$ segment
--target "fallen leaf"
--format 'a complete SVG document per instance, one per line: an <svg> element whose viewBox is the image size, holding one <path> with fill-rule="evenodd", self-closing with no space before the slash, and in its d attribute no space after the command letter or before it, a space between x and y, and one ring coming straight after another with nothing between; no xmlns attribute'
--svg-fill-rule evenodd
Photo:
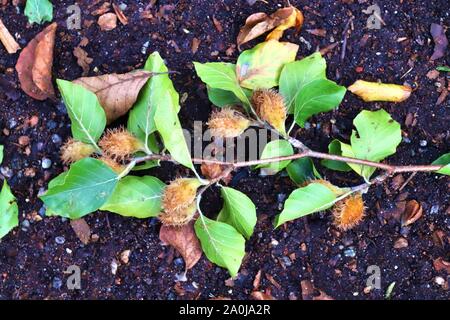
<svg viewBox="0 0 450 320"><path fill-rule="evenodd" d="M104 108L107 118L107 122L110 123L128 112L135 102L142 87L152 75L152 73L144 70L137 70L123 74L110 74L92 77L82 77L75 80L73 82L82 86L96 94L102 107Z"/></svg>
<svg viewBox="0 0 450 320"><path fill-rule="evenodd" d="M395 241L394 246L395 249L399 249L403 248L408 247L408 243L407 239L406 239L402 237L399 238Z"/></svg>
<svg viewBox="0 0 450 320"><path fill-rule="evenodd" d="M269 16L266 14L261 12L250 15L246 20L245 25L241 28L237 38L238 47L247 42L273 29L275 29L267 36L266 40L272 39L276 40L280 39L283 34L283 31L289 28L294 27L299 31L303 23L304 18L302 12L293 6L283 8L278 10Z"/></svg>
<svg viewBox="0 0 450 320"><path fill-rule="evenodd" d="M307 29L306 31L311 34L316 36L325 37L326 35L326 30L324 29Z"/></svg>
<svg viewBox="0 0 450 320"><path fill-rule="evenodd" d="M222 33L223 32L223 28L221 23L218 19L213 16L213 23L216 29L219 33Z"/></svg>
<svg viewBox="0 0 450 320"><path fill-rule="evenodd" d="M402 226L406 226L411 224L418 220L422 215L423 209L422 211L422 206L415 200L411 200L406 203L405 210L402 215L401 218L401 222Z"/></svg>
<svg viewBox="0 0 450 320"><path fill-rule="evenodd" d="M117 24L117 16L113 13L105 13L99 17L98 22L97 22L101 29L101 30L106 31L110 31L116 28Z"/></svg>
<svg viewBox="0 0 450 320"><path fill-rule="evenodd" d="M434 69L432 70L431 70L426 74L427 78L431 80L435 80L439 75L440 74L438 70Z"/></svg>
<svg viewBox="0 0 450 320"><path fill-rule="evenodd" d="M194 55L198 50L199 46L201 42L201 40L198 40L200 39L194 37L192 40L191 50Z"/></svg>
<svg viewBox="0 0 450 320"><path fill-rule="evenodd" d="M260 285L261 278L262 272L261 268L256 275L253 281L253 288L254 290L258 290Z"/></svg>
<svg viewBox="0 0 450 320"><path fill-rule="evenodd" d="M120 7L113 3L113 8L119 20L123 25L127 25L128 23L128 19L120 8Z"/></svg>
<svg viewBox="0 0 450 320"><path fill-rule="evenodd" d="M185 262L186 270L191 269L198 261L202 255L202 250L198 239L195 233L194 228L194 221L191 221L190 223L180 227L168 226L162 226L159 233L160 240L172 246L182 255Z"/></svg>
<svg viewBox="0 0 450 320"><path fill-rule="evenodd" d="M449 275L450 273L450 262L445 261L441 256L433 261L433 265L436 271L440 272L441 270L445 270Z"/></svg>
<svg viewBox="0 0 450 320"><path fill-rule="evenodd" d="M91 230L89 226L83 218L80 219L70 220L70 224L75 233L81 242L85 245L89 243L91 235Z"/></svg>
<svg viewBox="0 0 450 320"><path fill-rule="evenodd" d="M263 292L259 291L254 291L251 293L251 297L256 300L276 300L273 296Z"/></svg>
<svg viewBox="0 0 450 320"><path fill-rule="evenodd" d="M93 61L93 59L89 57L88 56L87 52L79 46L78 46L73 49L73 54L77 59L77 63L83 70L82 76L87 76L89 72L89 66Z"/></svg>
<svg viewBox="0 0 450 320"><path fill-rule="evenodd" d="M438 24L434 23L432 23L430 28L430 32L433 38L435 44L434 48L434 52L430 58L430 60L435 60L440 58L444 56L448 45L448 40L445 34L445 30L444 27Z"/></svg>
<svg viewBox="0 0 450 320"><path fill-rule="evenodd" d="M374 82L370 82L362 80L358 80L348 88L349 91L363 99L365 102L380 101L397 102L401 102L409 98L412 90L409 86L393 84L389 84Z"/></svg>
<svg viewBox="0 0 450 320"><path fill-rule="evenodd" d="M53 23L47 27L32 40L28 44L25 49L21 52L15 67L17 71L22 90L27 94L37 100L44 100L55 95L51 77L51 73L53 62L53 52L57 23Z"/></svg>

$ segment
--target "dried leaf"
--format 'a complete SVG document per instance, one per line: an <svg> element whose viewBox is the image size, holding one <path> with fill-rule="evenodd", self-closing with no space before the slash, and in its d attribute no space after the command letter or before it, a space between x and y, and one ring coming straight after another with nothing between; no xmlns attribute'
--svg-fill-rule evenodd
<svg viewBox="0 0 450 320"><path fill-rule="evenodd" d="M216 29L219 33L222 33L223 32L223 28L221 23L218 19L213 16L213 23Z"/></svg>
<svg viewBox="0 0 450 320"><path fill-rule="evenodd" d="M361 98L366 102L377 101L401 102L409 98L412 91L410 87L404 85L390 84L381 83L364 81L365 80L358 80L347 89Z"/></svg>
<svg viewBox="0 0 450 320"><path fill-rule="evenodd" d="M253 281L253 288L254 290L258 290L260 285L261 278L262 272L261 268L256 275Z"/></svg>
<svg viewBox="0 0 450 320"><path fill-rule="evenodd" d="M70 220L70 224L75 233L80 240L85 245L89 243L91 235L91 230L89 226L83 218L79 219Z"/></svg>
<svg viewBox="0 0 450 320"><path fill-rule="evenodd" d="M113 8L119 20L123 25L127 25L128 23L128 19L120 8L120 7L113 3Z"/></svg>
<svg viewBox="0 0 450 320"><path fill-rule="evenodd" d="M79 78L73 81L74 83L79 84L96 94L102 107L104 108L107 118L107 122L110 123L128 112L135 102L142 87L152 75L152 73L144 70L138 70L123 74L110 74L93 77L85 77Z"/></svg>
<svg viewBox="0 0 450 320"><path fill-rule="evenodd" d="M435 44L434 48L434 52L430 58L430 60L435 60L440 58L444 56L448 45L448 40L445 34L445 29L441 25L434 23L432 23L430 28L430 32L433 38Z"/></svg>
<svg viewBox="0 0 450 320"><path fill-rule="evenodd" d="M254 291L251 293L251 297L256 300L276 300L273 296L263 292L259 291Z"/></svg>
<svg viewBox="0 0 450 320"><path fill-rule="evenodd" d="M160 230L160 240L172 246L182 255L185 262L186 270L190 269L197 263L200 258L202 254L202 250L198 239L195 233L194 228L194 220L189 223L181 227L167 226L163 225Z"/></svg>
<svg viewBox="0 0 450 320"><path fill-rule="evenodd" d="M21 53L17 62L16 68L21 86L25 93L37 100L43 100L54 96L54 90L52 82L51 73L53 62L53 51L57 24L53 23L46 28L33 39Z"/></svg>
<svg viewBox="0 0 450 320"><path fill-rule="evenodd" d="M0 20L0 41L2 42L6 49L9 54L13 54L17 52L20 48L20 47L14 38L3 23L1 19Z"/></svg>
<svg viewBox="0 0 450 320"><path fill-rule="evenodd" d="M401 222L402 226L406 226L411 224L418 220L422 215L423 209L422 211L422 206L415 200L411 200L406 203L405 211L403 213L401 217Z"/></svg>
<svg viewBox="0 0 450 320"><path fill-rule="evenodd" d="M445 270L449 275L450 273L450 262L445 261L441 256L433 261L433 265L436 271L440 272L441 270Z"/></svg>
<svg viewBox="0 0 450 320"><path fill-rule="evenodd" d="M245 24L241 29L237 38L237 44L239 46L273 29L275 29L267 36L266 40L272 39L276 40L280 39L283 34L283 31L294 26L299 31L303 23L304 18L302 12L291 5L290 7L283 8L278 10L269 16L262 12L253 14L248 17Z"/></svg>
<svg viewBox="0 0 450 320"><path fill-rule="evenodd" d="M194 55L198 50L199 46L201 42L201 40L198 40L200 39L194 37L192 40L191 50Z"/></svg>
<svg viewBox="0 0 450 320"><path fill-rule="evenodd" d="M79 46L75 47L73 51L73 55L77 58L77 63L83 70L82 76L87 76L89 72L89 66L93 61L93 59L89 57L88 56L87 52Z"/></svg>
<svg viewBox="0 0 450 320"><path fill-rule="evenodd" d="M97 22L101 29L101 30L105 31L109 31L115 29L117 25L117 16L113 13L105 13L99 17L98 22Z"/></svg>
<svg viewBox="0 0 450 320"><path fill-rule="evenodd" d="M97 15L101 15L109 11L110 7L110 3L108 2L104 2L99 8L91 12L91 15L95 16Z"/></svg>

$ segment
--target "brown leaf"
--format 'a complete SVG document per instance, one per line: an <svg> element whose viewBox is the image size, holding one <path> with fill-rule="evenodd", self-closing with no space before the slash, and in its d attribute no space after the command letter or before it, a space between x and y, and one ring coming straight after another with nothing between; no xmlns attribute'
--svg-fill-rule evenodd
<svg viewBox="0 0 450 320"><path fill-rule="evenodd" d="M325 37L326 35L326 30L324 29L307 29L306 31L311 34L317 36L321 37Z"/></svg>
<svg viewBox="0 0 450 320"><path fill-rule="evenodd" d="M80 219L70 220L70 224L75 233L80 240L85 245L89 243L91 235L91 230L89 226L83 218Z"/></svg>
<svg viewBox="0 0 450 320"><path fill-rule="evenodd" d="M128 19L120 8L120 7L113 3L113 8L119 20L123 25L127 25L128 23Z"/></svg>
<svg viewBox="0 0 450 320"><path fill-rule="evenodd" d="M358 80L348 88L349 91L363 99L365 102L380 101L397 102L401 102L409 98L412 91L410 87L404 85L390 84L381 83L375 82L370 82L362 80Z"/></svg>
<svg viewBox="0 0 450 320"><path fill-rule="evenodd" d="M435 270L439 272L439 271L444 270L449 274L450 274L450 262L445 261L441 256L433 261L433 265L435 269Z"/></svg>
<svg viewBox="0 0 450 320"><path fill-rule="evenodd" d="M192 40L191 50L194 55L198 50L199 46L201 42L201 40L198 40L200 39L194 37Z"/></svg>
<svg viewBox="0 0 450 320"><path fill-rule="evenodd" d="M251 297L255 300L276 300L273 296L268 294L261 291L254 291L251 293Z"/></svg>
<svg viewBox="0 0 450 320"><path fill-rule="evenodd" d="M33 39L21 53L16 64L16 68L21 86L25 93L37 100L44 100L55 95L52 81L51 72L53 61L53 51L57 24L53 23L46 28Z"/></svg>
<svg viewBox="0 0 450 320"><path fill-rule="evenodd" d="M202 252L199 241L195 233L194 228L194 220L189 223L181 227L167 226L163 225L160 230L160 235L159 233L160 240L172 246L182 255L185 262L186 270L190 269L197 263L201 256Z"/></svg>
<svg viewBox="0 0 450 320"><path fill-rule="evenodd" d="M433 38L435 44L434 48L434 52L430 58L430 60L435 60L440 58L444 56L448 45L448 40L445 34L445 29L441 25L434 23L432 23L430 28L430 32Z"/></svg>
<svg viewBox="0 0 450 320"><path fill-rule="evenodd" d="M101 29L101 30L105 31L109 31L115 29L117 25L117 16L113 13L105 13L99 17L98 22L97 22Z"/></svg>
<svg viewBox="0 0 450 320"><path fill-rule="evenodd" d="M258 290L260 285L261 278L262 272L261 268L256 275L253 281L253 288L254 290Z"/></svg>
<svg viewBox="0 0 450 320"><path fill-rule="evenodd" d="M219 33L222 33L223 32L223 28L221 23L218 19L213 16L213 23L216 29Z"/></svg>
<svg viewBox="0 0 450 320"><path fill-rule="evenodd" d="M73 51L73 55L77 58L77 63L83 70L82 76L87 76L89 72L89 66L93 61L93 59L89 57L88 56L87 52L79 46L75 47Z"/></svg>
<svg viewBox="0 0 450 320"><path fill-rule="evenodd" d="M152 75L152 73L144 70L138 70L123 74L110 74L93 77L84 77L76 79L73 82L81 85L96 94L102 107L104 108L107 118L108 124L128 112L135 102L141 89L147 81Z"/></svg>
<svg viewBox="0 0 450 320"><path fill-rule="evenodd" d="M269 39L278 40L282 35L284 30L294 27L299 31L303 23L303 15L301 11L292 6L289 7L281 8L269 16L266 14L261 12L250 15L246 20L245 24L241 29L238 35L237 40L238 47L243 44L275 28L267 37L266 40L271 40Z"/></svg>
<svg viewBox="0 0 450 320"><path fill-rule="evenodd" d="M411 224L418 220L422 215L423 209L422 211L422 206L415 200L411 200L406 203L405 211L403 213L401 217L401 222L402 226L406 226Z"/></svg>

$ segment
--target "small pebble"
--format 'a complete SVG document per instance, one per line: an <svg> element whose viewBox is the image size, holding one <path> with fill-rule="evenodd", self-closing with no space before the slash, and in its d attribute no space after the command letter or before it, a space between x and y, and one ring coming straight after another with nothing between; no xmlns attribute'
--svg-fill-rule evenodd
<svg viewBox="0 0 450 320"><path fill-rule="evenodd" d="M52 163L52 161L51 160L47 158L43 158L42 160L42 164L41 165L43 169L49 169L51 167Z"/></svg>
<svg viewBox="0 0 450 320"><path fill-rule="evenodd" d="M148 48L150 43L148 40L147 42L146 42L142 45L141 52L142 54L146 54Z"/></svg>
<svg viewBox="0 0 450 320"><path fill-rule="evenodd" d="M344 252L344 256L347 257L354 257L356 256L356 252L355 252L354 248L351 247L347 249Z"/></svg>
<svg viewBox="0 0 450 320"><path fill-rule="evenodd" d="M437 214L439 212L440 206L438 205L433 205L430 210L430 214Z"/></svg>
<svg viewBox="0 0 450 320"><path fill-rule="evenodd" d="M60 278L56 277L54 278L53 279L52 284L53 288L58 289L60 289L62 286L62 280Z"/></svg>
<svg viewBox="0 0 450 320"><path fill-rule="evenodd" d="M276 240L274 239L272 239L271 244L271 245L275 247L276 246L280 243Z"/></svg>
<svg viewBox="0 0 450 320"><path fill-rule="evenodd" d="M184 264L184 262L182 258L178 258L174 259L174 264L177 266L183 266Z"/></svg>
<svg viewBox="0 0 450 320"><path fill-rule="evenodd" d="M114 259L113 259L110 266L111 266L111 273L114 275L116 275L118 268L118 264L116 260Z"/></svg>
<svg viewBox="0 0 450 320"><path fill-rule="evenodd" d="M127 6L127 4L123 3L122 2L119 6L119 7L122 11L126 10Z"/></svg>
<svg viewBox="0 0 450 320"><path fill-rule="evenodd" d="M403 142L408 143L408 144L412 142L411 141L409 138L405 137L403 138Z"/></svg>
<svg viewBox="0 0 450 320"><path fill-rule="evenodd" d="M57 134L53 134L51 138L52 138L52 142L57 145L61 144L62 142L62 138Z"/></svg>
<svg viewBox="0 0 450 320"><path fill-rule="evenodd" d="M14 119L10 119L8 122L9 129L12 129L17 126L17 121Z"/></svg>
<svg viewBox="0 0 450 320"><path fill-rule="evenodd" d="M292 261L288 258L290 257L285 257L285 256L280 259L282 259L284 264L286 267L290 267L292 265Z"/></svg>
<svg viewBox="0 0 450 320"><path fill-rule="evenodd" d="M28 229L30 226L30 222L27 220L23 220L21 224L23 228Z"/></svg>
<svg viewBox="0 0 450 320"><path fill-rule="evenodd" d="M427 145L427 141L425 140L420 140L420 142L419 143L421 147L426 147Z"/></svg>
<svg viewBox="0 0 450 320"><path fill-rule="evenodd" d="M0 173L6 178L11 178L13 175L13 171L8 167L1 167L0 169Z"/></svg>
<svg viewBox="0 0 450 320"><path fill-rule="evenodd" d="M311 124L309 122L305 122L304 125L304 129L307 130L311 128Z"/></svg>
<svg viewBox="0 0 450 320"><path fill-rule="evenodd" d="M65 243L65 238L63 236L59 236L55 238L55 241L56 243L61 245Z"/></svg>
<svg viewBox="0 0 450 320"><path fill-rule="evenodd" d="M441 286L445 284L445 279L439 276L438 276L436 277L435 278L435 283Z"/></svg>
<svg viewBox="0 0 450 320"><path fill-rule="evenodd" d="M55 129L57 127L57 123L55 121L51 120L49 120L46 124L46 125L49 130Z"/></svg>

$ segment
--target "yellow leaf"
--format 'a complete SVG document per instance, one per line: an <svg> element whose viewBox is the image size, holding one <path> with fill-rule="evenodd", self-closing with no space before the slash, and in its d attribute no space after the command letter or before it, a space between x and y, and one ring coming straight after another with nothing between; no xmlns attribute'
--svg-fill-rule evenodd
<svg viewBox="0 0 450 320"><path fill-rule="evenodd" d="M358 96L367 102L376 101L401 102L409 98L412 90L409 86L393 84L389 84L374 82L370 82L362 80L357 80L354 84L347 88L349 91Z"/></svg>
<svg viewBox="0 0 450 320"><path fill-rule="evenodd" d="M266 38L266 41L271 40L279 40L282 36L284 31L292 27L294 27L298 30L300 29L303 23L304 18L302 12L296 8L292 7L293 8L292 12L289 16L283 23L278 26L271 32L270 32Z"/></svg>

